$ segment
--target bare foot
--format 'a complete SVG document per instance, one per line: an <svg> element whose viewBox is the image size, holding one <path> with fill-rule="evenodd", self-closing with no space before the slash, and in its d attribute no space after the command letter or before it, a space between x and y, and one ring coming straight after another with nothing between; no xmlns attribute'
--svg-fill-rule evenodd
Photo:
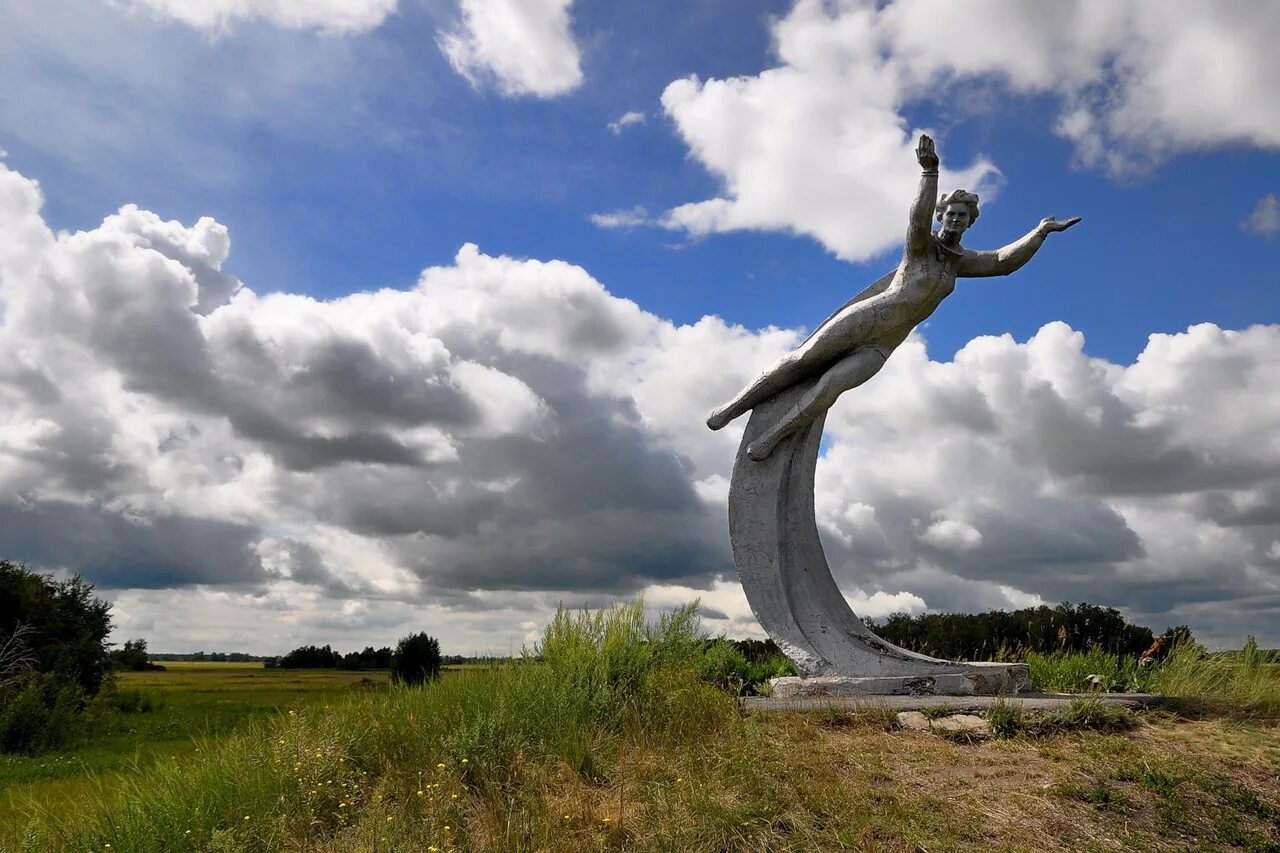
<svg viewBox="0 0 1280 853"><path fill-rule="evenodd" d="M775 448L776 444L776 440L770 440L767 435L751 443L747 449L747 456L752 460L756 462L762 462L770 456Z"/></svg>

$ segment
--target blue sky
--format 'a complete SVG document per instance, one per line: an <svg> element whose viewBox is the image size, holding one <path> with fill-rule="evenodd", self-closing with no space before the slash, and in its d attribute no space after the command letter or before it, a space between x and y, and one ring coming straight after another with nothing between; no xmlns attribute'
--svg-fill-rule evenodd
<svg viewBox="0 0 1280 853"><path fill-rule="evenodd" d="M103 220L127 204L188 229L209 216L230 233L230 256L214 263L255 294L301 294L343 315L346 296L385 288L410 292L426 269L461 271L460 247L477 244L481 259L509 258L511 275L554 260L581 268L592 282L592 306L631 317L615 298L633 301L646 320L618 319L638 340L606 377L592 378L594 353L556 346L539 353L588 377L574 394L587 400L621 377L658 389L651 399L617 386L639 463L618 474L624 486L661 456L679 460L655 506L699 499L699 535L659 547L643 506L625 503L635 547L583 557L595 600L648 589L652 601L701 591L727 631L752 633L752 621L734 596L717 495L735 439L695 435L706 409L896 261L917 167L908 152L919 129L935 134L949 182L974 177L984 197L981 220L965 241L992 249L1021 236L1046 215L1085 217L1012 278L963 283L916 338L918 371L942 371L978 337L1011 334L1010 352L1031 352L1030 338L1055 321L1083 336L1079 365L1154 363L1150 334L1182 335L1199 323L1231 331L1280 322L1275 267L1280 249L1280 98L1260 82L1278 68L1264 44L1280 33L1280 19L1239 2L1170 14L1171 23L1144 21L1129 3L1102 11L1062 3L1057 23L989 2L935 13L921 3L724 2L620 4L539 0L510 29L541 62L503 74L485 63L485 16L510 13L451 0L366 0L233 5L220 0L0 0L0 73L16 83L0 93L0 147L13 180L38 181L48 228L104 236ZM1045 474L1033 493L1067 493L1132 533L1139 545L1066 561L1093 567L1098 583L1039 584L1026 556L1027 581L985 575L955 555L994 547L972 504L907 505L870 574L840 507L876 505L868 494L830 489L827 537L846 591L868 610L884 607L947 609L1101 597L1153 625L1187 621L1224 643L1237 625L1230 604L1206 616L1202 600L1270 602L1242 624L1278 641L1280 535L1273 520L1242 533L1203 507L1276 495L1275 473L1247 482L1216 473L1161 493L1159 508L1133 502L1158 487L1090 486L1099 461L1061 462L1056 445L1032 450L1011 438L1008 459ZM23 507L87 499L109 532L122 512L183 515L246 529L237 549L258 567L222 585L202 571L184 575L181 547L144 557L116 533L104 533L120 565L97 579L116 594L121 631L153 634L153 647L218 646L219 628L181 629L157 616L184 590L223 596L225 608L267 607L281 576L261 568L267 538L328 572L348 547L308 540L308 515L388 554L368 575L403 573L405 583L312 583L314 610L271 633L246 625L230 640L281 649L297 638L386 639L416 618L414 607L439 606L443 634L474 651L493 633L520 638L575 587L522 580L514 541L502 577L459 584L465 559L439 577L429 570L462 543L406 545L403 525L385 529L341 521L355 458L305 487L335 497L326 511L273 504L285 481L257 485L256 511L169 509L153 463L135 460L145 484L89 493L40 488L39 469L8 475ZM1132 591L1140 561L1157 555L1155 515L1176 526L1174 506L1205 523L1204 537L1243 535L1229 550L1242 579L1223 587L1188 566L1172 599ZM1145 429L1171 411L1201 417L1195 383L1229 386L1266 369L1270 343L1231 343L1208 363L1228 376L1151 380L1143 394L1177 381L1186 398L1143 397L1101 368L1095 379L1125 412L1119 426ZM196 433L233 424L218 459L268 445L217 404L180 399L115 367L126 394L142 394L164 422L188 416ZM722 319L711 341L682 343L678 359L706 377L738 346L713 387L642 372L665 336L691 336L708 314ZM559 398L478 342L437 333L447 352L517 379L562 418ZM33 537L1 551L53 569L88 571L100 564ZM833 453L875 450L849 399L828 431ZM1169 456L1221 462L1223 448L1165 425ZM12 456L36 423L66 421L25 402L9 422ZM118 227L132 242L188 264L133 220ZM10 272L9 306L43 286L31 270ZM1237 439L1276 449L1261 409ZM51 345L63 331L9 327L10 339ZM1061 544L1028 518L1019 530L1050 551ZM441 47L450 33L470 42L469 66ZM728 219L706 207L682 220L673 210L720 197ZM590 216L626 211L640 222L601 228ZM276 400L274 389L243 376L240 391ZM1239 391L1247 406L1270 388L1261 378ZM214 312L196 350L216 346ZM465 436L440 426L445 444L465 449ZM984 535L953 540L952 520ZM1231 465L1272 471L1271 456ZM663 560L689 563L687 572L652 569ZM1195 373L1194 352L1168 364ZM279 477L304 476L281 456ZM561 563L578 553L567 533ZM644 119L610 129L627 112ZM506 479L529 477L523 460ZM975 373L974 394L992 394Z"/></svg>
<svg viewBox="0 0 1280 853"><path fill-rule="evenodd" d="M280 68L245 58L255 50L317 51L318 63L356 72L299 88L311 106L298 124L210 111L160 98L130 109L97 109L123 140L165 137L179 124L227 166L212 175L183 138L140 161L128 148L94 159L92 174L83 174L56 147L96 148L92 129L70 123L76 141L5 139L11 165L41 178L55 227L89 228L107 211L129 202L184 221L210 214L231 228L236 246L227 269L259 287L329 296L382 286L406 286L424 265L445 261L465 242L513 256L566 258L584 266L613 291L680 323L713 313L746 325L811 326L848 293L895 264L892 248L860 265L839 262L811 240L770 233L735 234L690 242L662 228L636 228L604 235L586 219L590 213L640 205L654 212L718 193L719 182L696 162L662 114L659 99L668 82L690 75L711 78L756 74L777 62L770 54L769 18L787 13L789 2L697 4L589 4L574 8L573 29L582 45L585 80L579 88L555 99L510 99L469 85L433 46L435 31L450 19L444 5L404 4L384 26L351 37L285 32L264 23L236 23L218 35L103 8L125 39L167 42L172 53L195 58L181 70L184 91L253 90L258 76L275 80ZM989 248L1011 240L1047 214L1086 216L1060 259L1036 265L1017 289L976 287L932 322L928 338L940 354L950 354L976 333L1029 335L1047 319L1063 319L1087 334L1090 353L1132 359L1152 331L1177 331L1204 320L1231 327L1276 320L1280 297L1266 282L1276 246L1237 227L1280 181L1280 164L1273 154L1241 145L1181 154L1141 174L1111 177L1073 164L1072 146L1052 131L1060 100L1052 96L986 96L947 91L904 112L910 127L939 128L943 156L965 161L984 153L1004 172L1005 185L968 241ZM57 85L76 86L78 100L129 102L131 95L108 79L86 86L66 72ZM646 121L615 135L606 126L627 111L645 112Z"/></svg>

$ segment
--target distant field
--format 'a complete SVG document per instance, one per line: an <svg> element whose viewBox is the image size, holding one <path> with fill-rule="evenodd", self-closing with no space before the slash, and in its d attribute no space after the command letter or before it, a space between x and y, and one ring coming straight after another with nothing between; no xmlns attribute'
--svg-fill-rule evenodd
<svg viewBox="0 0 1280 853"><path fill-rule="evenodd" d="M118 775L146 768L159 757L189 755L199 751L201 739L224 737L251 719L342 698L358 691L379 688L389 682L388 671L281 670L265 669L261 663L164 662L165 671L119 673L119 691L138 691L157 705L153 711L121 714L112 726L83 747L32 757L0 754L0 827L11 825L29 800L54 810L68 806L77 795L99 786L109 786Z"/></svg>

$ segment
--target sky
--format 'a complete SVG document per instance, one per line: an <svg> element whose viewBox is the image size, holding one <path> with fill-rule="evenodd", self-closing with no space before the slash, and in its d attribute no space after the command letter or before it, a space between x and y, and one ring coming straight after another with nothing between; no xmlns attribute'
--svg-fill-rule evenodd
<svg viewBox="0 0 1280 853"><path fill-rule="evenodd" d="M1154 16L1140 3L892 0L652 0L0 0L0 502L0 555L43 571L83 574L114 604L114 641L144 637L152 650L279 653L308 642L351 650L426 629L448 654L509 654L535 639L557 604L598 607L642 593L655 610L699 598L710 631L762 637L733 571L725 518L728 479L745 418L713 434L703 419L858 290L897 265L919 170L913 151L922 131L937 139L944 190L967 187L983 199L966 246L997 249L1049 217L1083 216L1012 277L965 281L875 376L830 411L815 496L821 535L841 590L859 615L980 610L1085 601L1113 607L1154 630L1185 623L1213 647L1280 643L1280 136L1280 4L1168 0Z"/></svg>

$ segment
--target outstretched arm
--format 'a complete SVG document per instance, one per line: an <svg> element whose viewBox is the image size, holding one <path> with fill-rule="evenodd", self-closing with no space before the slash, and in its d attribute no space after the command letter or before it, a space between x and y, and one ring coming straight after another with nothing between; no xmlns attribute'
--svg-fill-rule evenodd
<svg viewBox="0 0 1280 853"><path fill-rule="evenodd" d="M918 161L923 169L915 199L910 210L908 231L905 243L907 254L918 254L927 251L929 245L930 227L938 196L938 177L939 159L936 153L933 141L929 136L922 134L916 152Z"/></svg>
<svg viewBox="0 0 1280 853"><path fill-rule="evenodd" d="M966 250L958 265L957 277L983 277L1007 275L1021 268L1038 250L1049 233L1065 230L1080 221L1080 217L1074 217L1060 222L1053 217L1046 217L1038 226L1022 238L995 251L978 251Z"/></svg>

